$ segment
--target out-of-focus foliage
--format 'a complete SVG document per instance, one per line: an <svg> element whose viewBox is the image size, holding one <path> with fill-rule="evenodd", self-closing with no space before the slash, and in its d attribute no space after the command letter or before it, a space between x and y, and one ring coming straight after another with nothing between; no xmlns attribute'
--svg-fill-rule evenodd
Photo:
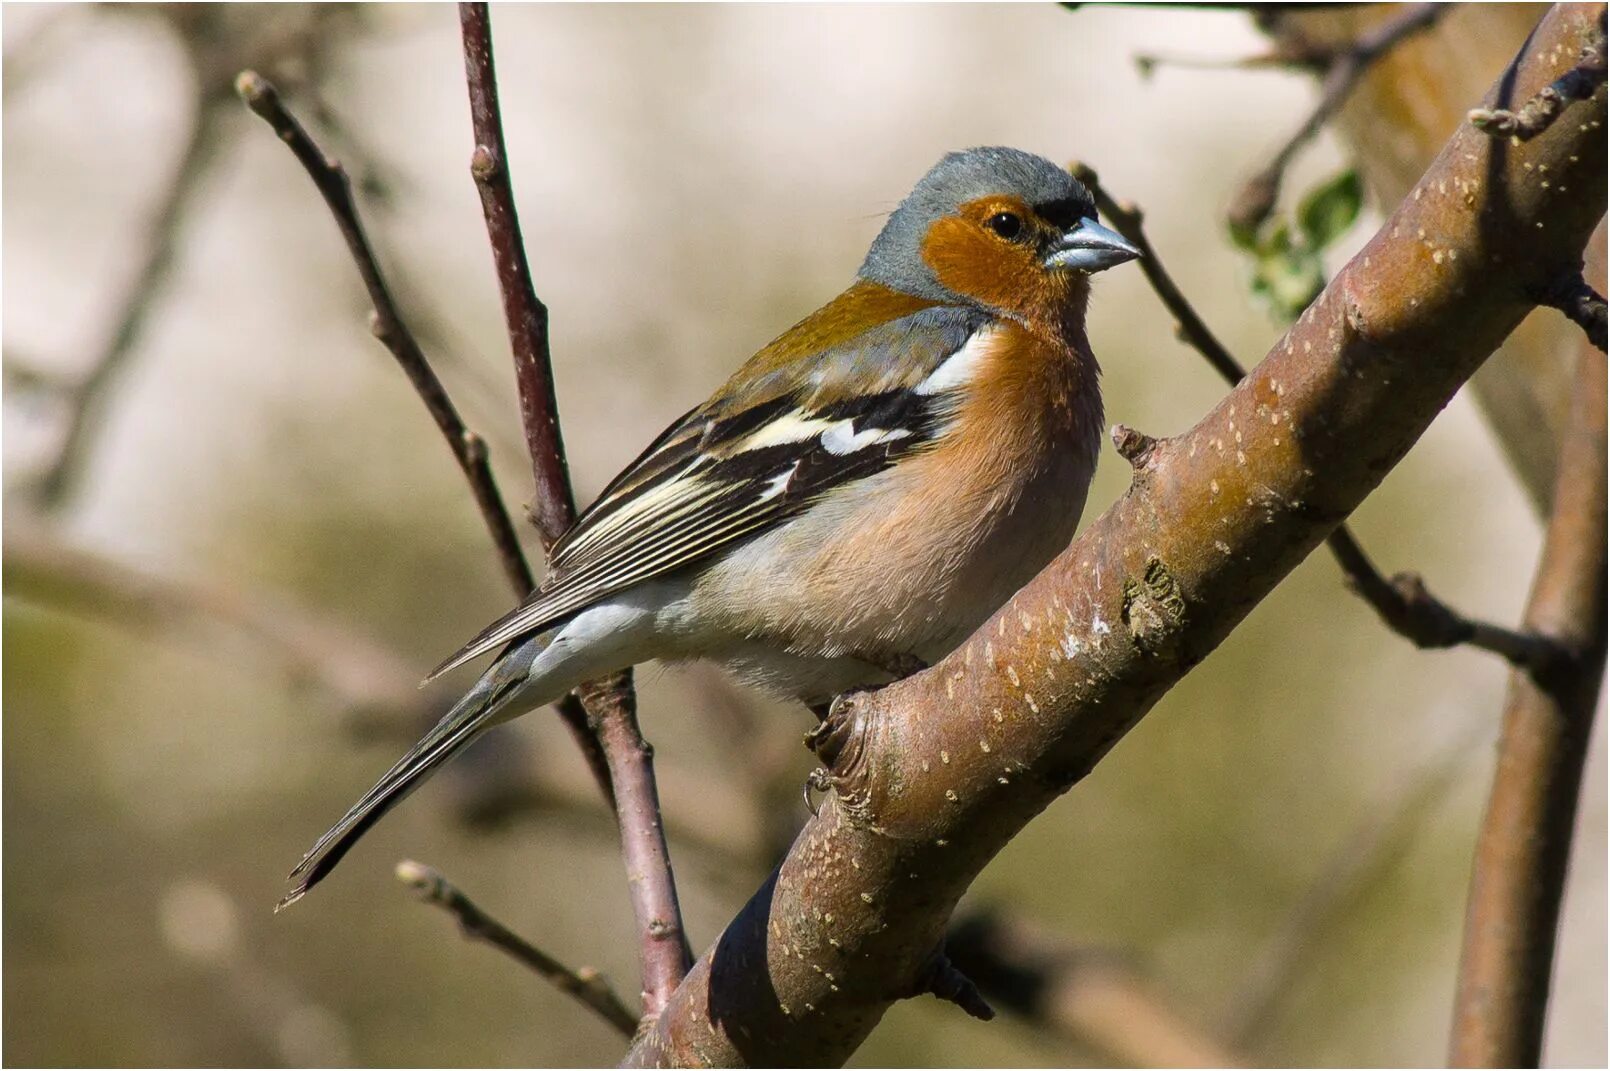
<svg viewBox="0 0 1610 1071"><path fill-rule="evenodd" d="M1356 171L1349 169L1307 191L1297 206L1292 222L1274 213L1253 229L1232 224L1228 232L1235 245L1249 255L1252 264L1251 287L1253 294L1267 304L1272 314L1282 322L1291 323L1321 293L1326 281L1322 254L1351 228L1362 207L1362 184Z"/></svg>
<svg viewBox="0 0 1610 1071"><path fill-rule="evenodd" d="M270 915L285 870L418 729L348 707L237 628L132 630L23 596L7 579L4 625L4 1046L13 1064L598 1064L620 1051L610 1030L409 898L389 874L403 856L433 863L502 920L566 962L598 964L630 995L636 965L619 854L566 735L540 713L501 731L384 821L328 884L289 913ZM1262 39L1238 14L1044 6L548 6L493 9L512 165L538 291L553 311L557 390L582 499L752 351L846 285L886 211L944 150L998 142L1095 164L1114 193L1144 206L1151 237L1215 329L1249 363L1274 340L1218 221L1236 182L1312 100L1313 85L1294 74L1163 70L1143 84L1128 59L1135 51L1250 53ZM1181 1012L1262 1063L1430 1064L1442 1059L1468 863L1502 694L1503 666L1475 652L1418 653L1382 629L1323 557L1307 563L1085 781L1012 844L972 895L1077 941L1122 949ZM489 546L455 467L418 402L366 329L362 294L322 205L279 143L237 112L185 216L166 293L150 310L71 509L50 521L65 538L126 565L300 608L426 669L509 603ZM72 9L61 32L48 8L5 9L4 247L5 471L9 520L30 508L19 491L55 444L63 415L49 393L16 388L13 372L72 378L102 346L197 103L186 49L160 19L114 7ZM470 143L454 12L428 6L368 8L360 25L325 42L316 110L306 89L290 101L350 164L367 153L392 193L367 219L402 302L517 505L528 487L496 293L468 162ZM722 688L684 667L648 667L639 676L688 924L696 946L711 940L764 874L767 851L799 821L808 713ZM1482 421L1458 401L1354 519L1359 536L1387 569L1420 568L1438 593L1474 615L1511 621L1522 603L1539 532ZM1187 427L1224 389L1174 332L1136 270L1098 279L1090 323L1110 419L1161 435ZM1604 773L1597 739L1566 915L1549 1041L1552 1063L1604 1062ZM1008 1019L981 1025L934 999L899 1004L856 1058L862 1065L1067 1064L1103 1059ZM466 825L463 807L533 772L544 789L498 825ZM1301 191L1348 167L1335 141L1322 139L1289 179ZM1106 455L1091 496L1091 516L1123 490L1128 466ZM1346 212L1317 204L1313 234L1334 237ZM1327 260L1362 239L1368 222L1339 237Z"/></svg>

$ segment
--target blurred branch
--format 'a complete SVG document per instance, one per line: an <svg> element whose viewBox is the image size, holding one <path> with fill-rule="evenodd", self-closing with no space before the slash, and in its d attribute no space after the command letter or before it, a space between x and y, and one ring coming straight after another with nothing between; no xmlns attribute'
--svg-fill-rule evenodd
<svg viewBox="0 0 1610 1071"><path fill-rule="evenodd" d="M1494 137L1510 137L1524 142L1547 130L1572 102L1590 99L1606 81L1606 41L1602 14L1599 34L1583 48L1578 65L1542 89L1518 109L1474 109L1468 113L1469 122ZM1604 349L1601 332L1600 350Z"/></svg>
<svg viewBox="0 0 1610 1071"><path fill-rule="evenodd" d="M498 551L500 562L511 584L524 595L535 584L490 469L484 441L465 426L450 398L396 308L359 218L348 177L338 162L327 157L285 107L274 87L253 71L244 71L237 80L237 90L250 109L269 124L295 155L324 199L346 243L373 305L371 331L391 352L431 414L463 472Z"/></svg>
<svg viewBox="0 0 1610 1071"><path fill-rule="evenodd" d="M60 5L36 14L30 27L22 33L10 30L0 65L0 99L9 105L49 61L65 40L72 23L84 14L84 6Z"/></svg>
<svg viewBox="0 0 1610 1071"><path fill-rule="evenodd" d="M249 597L220 585L155 576L85 549L72 547L34 522L13 516L7 518L3 556L6 594L65 611L107 619L140 634L199 630L210 652L214 630L221 625L253 640L252 650L274 656L293 678L313 681L356 716L378 709L420 711L425 705L424 693L415 688L417 677L402 660L386 648L335 623L261 597Z"/></svg>
<svg viewBox="0 0 1610 1071"><path fill-rule="evenodd" d="M55 510L65 505L77 489L97 432L104 423L105 405L142 337L149 315L161 299L176 262L179 236L201 183L220 147L227 120L220 98L204 96L199 99L172 175L163 192L141 243L140 263L118 308L110 335L83 375L55 390L68 409L66 428L52 458L34 481L31 491L42 509Z"/></svg>
<svg viewBox="0 0 1610 1071"><path fill-rule="evenodd" d="M635 1037L626 1065L838 1064L854 1052L896 999L921 992L957 902L980 872L1040 811L1087 774L1169 689L1213 650L1393 468L1480 364L1534 306L1524 294L1574 260L1604 210L1605 140L1596 133L1561 124L1518 149L1463 127L1455 132L1416 188L1247 379L1189 430L1146 451L1126 494L958 648L934 666L881 690L839 698L817 738L835 789L786 857L687 976L662 1014ZM1529 92L1559 76L1597 12L1562 5L1554 8L1493 89ZM1580 193L1569 199L1552 196L1526 176L1543 165ZM1429 272L1421 229L1460 255Z"/></svg>
<svg viewBox="0 0 1610 1071"><path fill-rule="evenodd" d="M1344 522L1325 541L1343 572L1348 587L1366 601L1386 626L1423 650L1468 645L1498 654L1516 666L1542 666L1554 657L1556 644L1544 637L1468 618L1431 595L1418 573L1403 572L1386 579L1377 569ZM1122 235L1144 253L1138 263L1161 301L1176 321L1180 338L1199 352L1227 383L1233 386L1243 381L1247 372L1210 329L1171 277L1144 230L1142 209L1129 202L1119 202L1102 186L1098 174L1086 164L1074 163L1070 169L1091 191L1101 212Z"/></svg>
<svg viewBox="0 0 1610 1071"><path fill-rule="evenodd" d="M1313 139L1351 94L1359 80L1374 62L1406 38L1428 28L1446 13L1450 5L1432 2L1409 5L1392 19L1367 31L1349 45L1333 50L1322 79L1320 99L1311 112L1266 165L1245 182L1233 198L1227 216L1232 231L1255 232L1273 210L1286 169L1298 152Z"/></svg>
<svg viewBox="0 0 1610 1071"><path fill-rule="evenodd" d="M485 942L500 950L591 1010L629 1039L637 1028L637 1017L629 1011L599 972L589 966L572 970L533 946L486 913L433 868L408 860L397 865L396 877L415 892L423 902L443 908L456 919L465 937Z"/></svg>
<svg viewBox="0 0 1610 1071"><path fill-rule="evenodd" d="M548 313L534 292L513 197L493 57L489 11L486 3L460 3L459 8L474 144L470 167L480 195L504 306L535 483L533 520L549 549L575 520L575 507L559 428L548 341ZM666 844L650 747L641 737L630 670L578 688L593 732L605 755L617 810L631 897L638 926L646 1018L656 1017L692 963Z"/></svg>
<svg viewBox="0 0 1610 1071"><path fill-rule="evenodd" d="M801 805L800 782L789 756L798 754L799 735L777 719L759 717L750 697L739 693L731 680L710 664L692 663L687 666L688 676L699 685L699 709L712 722L714 738L727 754L726 771L745 784L760 836L750 856L767 871L787 852L805 818L805 808Z"/></svg>
<svg viewBox="0 0 1610 1071"><path fill-rule="evenodd" d="M1488 727L1484 722L1469 721L1457 741L1433 761L1415 772L1389 802L1359 822L1332 854L1316 878L1288 912L1285 921L1256 954L1244 980L1222 1014L1222 1032L1236 1044L1247 1048L1266 1030L1278 1006L1301 975L1304 963L1327 933L1405 856L1415 837L1423 831L1426 816L1460 783L1460 777L1474 754L1488 742Z"/></svg>
<svg viewBox="0 0 1610 1071"><path fill-rule="evenodd" d="M1602 355L1583 345L1579 357L1572 419L1562 443L1554 505L1526 613L1528 626L1556 640L1569 655L1545 672L1512 672L1504 711L1494 783L1476 847L1455 1006L1450 1063L1459 1067L1536 1066L1540 1056L1559 916L1581 782L1606 657L1606 366Z"/></svg>
<svg viewBox="0 0 1610 1071"><path fill-rule="evenodd" d="M1023 922L982 910L952 925L946 939L946 951L957 968L976 981L981 991L995 1004L1067 1040L1098 1050L1120 1067L1243 1067L1247 1062L1183 1018L1143 981L1130 962L1115 952L1081 946Z"/></svg>
<svg viewBox="0 0 1610 1071"><path fill-rule="evenodd" d="M312 84L323 74L325 59L342 23L352 22L350 6L330 3L309 9L240 19L226 8L202 5L137 5L101 7L118 15L155 19L178 38L195 81L194 111L183 149L142 241L137 269L117 310L109 336L83 373L32 379L30 388L52 395L66 409L65 428L53 454L29 488L38 505L47 510L62 509L76 493L102 427L113 388L121 381L138 347L150 315L159 306L178 257L177 243L204 177L226 140L232 111L230 78L244 53L257 56L261 62L298 73L298 80ZM68 23L64 17L51 16L24 43L12 49L28 61L17 68L30 77ZM8 93L15 87L11 54L7 56L4 85Z"/></svg>

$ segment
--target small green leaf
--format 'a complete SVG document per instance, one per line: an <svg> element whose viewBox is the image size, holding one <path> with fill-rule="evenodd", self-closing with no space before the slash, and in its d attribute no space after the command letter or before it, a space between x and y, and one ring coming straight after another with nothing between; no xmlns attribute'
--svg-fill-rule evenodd
<svg viewBox="0 0 1610 1071"><path fill-rule="evenodd" d="M1268 251L1255 260L1252 291L1264 300L1274 314L1285 322L1292 322L1318 296L1324 285L1322 262L1318 252L1305 246L1290 246L1288 241L1287 248Z"/></svg>
<svg viewBox="0 0 1610 1071"><path fill-rule="evenodd" d="M1349 169L1309 191L1302 200L1297 210L1297 222L1308 246L1316 250L1323 249L1345 233L1357 219L1362 205L1363 187L1357 171Z"/></svg>
<svg viewBox="0 0 1610 1071"><path fill-rule="evenodd" d="M1230 238L1234 247L1247 252L1254 252L1258 247L1258 237L1256 229L1232 223L1228 228Z"/></svg>
<svg viewBox="0 0 1610 1071"><path fill-rule="evenodd" d="M1279 220L1271 227L1266 227L1265 232L1256 245L1255 252L1259 260L1283 257L1289 254L1293 248L1289 225L1283 220Z"/></svg>

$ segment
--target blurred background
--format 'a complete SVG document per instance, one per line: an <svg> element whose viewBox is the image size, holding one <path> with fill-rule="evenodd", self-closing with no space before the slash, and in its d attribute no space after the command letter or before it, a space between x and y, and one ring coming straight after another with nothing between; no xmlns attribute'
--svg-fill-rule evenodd
<svg viewBox="0 0 1610 1071"><path fill-rule="evenodd" d="M582 1065L615 1062L621 1041L577 1005L418 904L391 875L405 856L437 866L492 914L567 963L596 965L635 998L636 956L615 833L570 740L547 712L500 731L387 819L308 902L274 917L285 871L412 738L447 694L413 689L416 678L512 601L462 478L417 398L366 327L367 301L326 210L288 152L229 92L236 70L257 67L356 179L367 224L404 311L519 507L530 490L491 258L467 162L471 146L456 15L450 6L11 6L4 8L4 1044L11 1065ZM886 212L945 150L995 142L1094 165L1114 194L1142 204L1153 243L1209 322L1249 365L1280 335L1222 221L1234 191L1314 105L1315 80L1283 70L1137 69L1137 54L1234 59L1270 46L1245 14L1043 6L497 6L493 21L513 174L538 292L552 309L555 372L574 479L582 501L748 354L847 284ZM1082 782L993 862L965 903L1103 970L1130 1022L1143 1006L1187 1049L1257 1064L1441 1064L1472 846L1490 776L1505 667L1480 651L1418 652L1381 626L1322 553L1306 563ZM694 948L713 940L802 822L806 711L762 701L697 668L645 666L638 677ZM1354 520L1384 572L1416 568L1450 604L1502 623L1518 620L1541 537L1526 461L1462 394ZM1110 418L1158 435L1183 431L1226 390L1174 329L1136 269L1100 277L1091 320ZM1601 720L1571 865L1545 1058L1556 1066L1606 1063L1606 803ZM1096 1064L1141 1058L1095 1026L973 1019L923 998L897 1005L854 1060L858 1065ZM1476 33L1492 45L1448 115L1472 105L1542 9L1460 30L1458 12L1433 34ZM1292 197L1348 166L1346 130L1324 134L1287 176ZM1123 492L1128 468L1105 452L1088 516ZM1324 258L1337 266L1381 218L1375 202ZM1435 146L1451 127L1421 112Z"/></svg>

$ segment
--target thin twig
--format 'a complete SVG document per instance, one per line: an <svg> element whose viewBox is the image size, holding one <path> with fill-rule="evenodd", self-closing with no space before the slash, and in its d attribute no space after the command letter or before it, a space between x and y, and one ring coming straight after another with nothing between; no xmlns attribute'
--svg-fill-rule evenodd
<svg viewBox="0 0 1610 1071"><path fill-rule="evenodd" d="M1602 355L1580 346L1571 419L1563 435L1552 512L1525 616L1526 624L1560 643L1570 654L1546 672L1511 672L1492 790L1477 841L1463 938L1449 1064L1458 1067L1536 1067L1540 1058L1558 926L1582 778L1606 657L1606 366Z"/></svg>
<svg viewBox="0 0 1610 1071"><path fill-rule="evenodd" d="M348 247L372 303L371 330L395 358L437 424L467 480L498 551L500 562L512 586L523 596L534 588L534 580L490 469L485 443L480 436L468 429L398 311L361 224L347 174L338 162L327 157L284 105L274 87L254 71L240 73L235 87L250 109L269 124L302 165L324 199Z"/></svg>
<svg viewBox="0 0 1610 1071"><path fill-rule="evenodd" d="M395 872L398 879L413 890L423 902L443 908L455 918L466 937L486 942L508 955L590 1009L624 1036L630 1039L637 1027L638 1019L624 1004L600 973L588 966L572 970L532 945L487 914L435 869L408 859L398 864Z"/></svg>
<svg viewBox="0 0 1610 1071"><path fill-rule="evenodd" d="M1553 285L1539 295L1540 303L1558 310L1584 331L1589 341L1602 353L1606 352L1606 319L1607 311L1605 298L1592 288L1578 272L1563 276Z"/></svg>
<svg viewBox="0 0 1610 1071"><path fill-rule="evenodd" d="M992 1002L1047 1030L1110 1056L1121 1067L1239 1067L1248 1063L1179 1013L1141 978L1128 959L1112 951L1081 946L1025 922L982 910L953 924L946 938L946 953Z"/></svg>
<svg viewBox="0 0 1610 1071"><path fill-rule="evenodd" d="M1336 50L1322 80L1320 100L1298 128L1275 153L1268 163L1244 183L1233 199L1227 217L1233 231L1255 232L1273 210L1286 169L1299 151L1313 139L1351 94L1360 79L1373 63L1406 38L1431 26L1448 10L1449 4L1419 3L1408 7L1395 17L1367 31L1349 46Z"/></svg>
<svg viewBox="0 0 1610 1071"><path fill-rule="evenodd" d="M513 197L495 72L489 10L485 3L461 3L459 7L474 144L470 167L480 195L505 311L535 482L533 517L546 546L550 547L575 520L575 507L559 428L548 341L547 311L534 293ZM656 1018L691 965L692 955L686 939L664 832L652 762L652 750L639 731L630 670L580 688L593 731L607 761L617 809L633 907L639 929L646 1018Z"/></svg>
<svg viewBox="0 0 1610 1071"><path fill-rule="evenodd" d="M459 4L475 148L471 158L471 169L482 205L492 249L513 355L522 416L534 477L533 520L546 548L550 548L575 520L576 509L560 427L552 373L548 331L548 310L535 293L513 196L491 45L489 14L484 5Z"/></svg>
<svg viewBox="0 0 1610 1071"><path fill-rule="evenodd" d="M1400 573L1386 579L1376 568L1345 524L1338 526L1327 539L1327 545L1343 571L1348 586L1365 600L1389 628L1424 650L1469 645L1498 654L1518 667L1538 667L1553 661L1558 654L1557 645L1545 637L1467 618L1432 595L1416 573ZM1070 169L1091 190L1099 209L1119 233L1143 252L1139 264L1155 292L1176 321L1181 339L1200 353L1225 381L1234 386L1246 376L1246 370L1216 337L1169 274L1144 230L1142 210L1131 203L1116 201L1102 185L1095 170L1078 162Z"/></svg>
<svg viewBox="0 0 1610 1071"><path fill-rule="evenodd" d="M1571 103L1591 98L1606 81L1606 41L1602 15L1599 34L1584 47L1578 65L1540 91L1518 109L1473 109L1468 114L1467 119L1479 129L1495 137L1509 137L1519 141L1530 140L1549 128ZM1604 349L1602 327L1598 348Z"/></svg>
<svg viewBox="0 0 1610 1071"><path fill-rule="evenodd" d="M246 71L237 78L237 90L252 110L270 124L300 162L324 198L348 246L373 305L370 329L390 350L430 412L459 463L495 545L503 570L517 596L524 599L534 588L534 579L490 468L485 442L478 434L468 429L398 310L363 230L347 175L338 162L328 158L285 107L274 87L254 72ZM577 701L568 697L557 705L562 718L581 748L606 798L610 797L607 769Z"/></svg>

